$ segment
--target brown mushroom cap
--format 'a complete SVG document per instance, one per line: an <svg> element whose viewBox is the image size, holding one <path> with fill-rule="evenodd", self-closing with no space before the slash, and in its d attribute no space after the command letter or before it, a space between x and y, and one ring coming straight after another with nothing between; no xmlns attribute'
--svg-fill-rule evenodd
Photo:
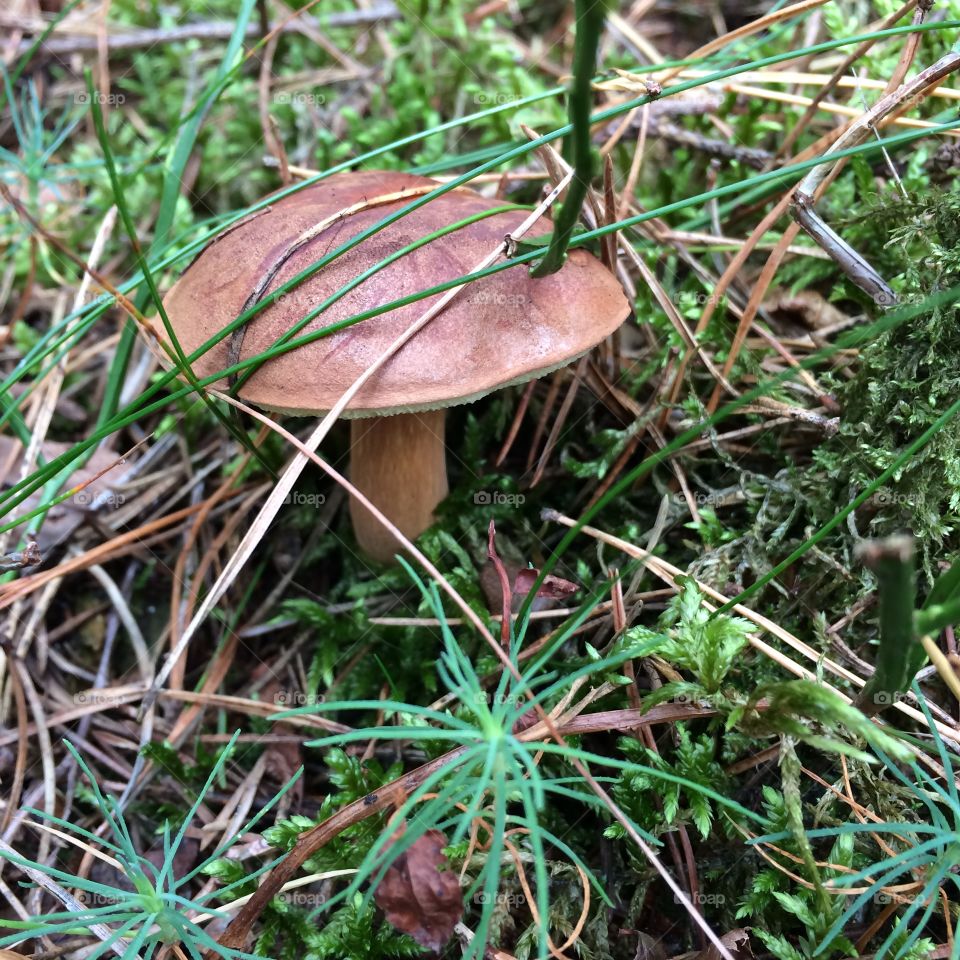
<svg viewBox="0 0 960 960"><path fill-rule="evenodd" d="M374 374L352 400L344 415L360 417L426 410L472 401L500 387L536 378L575 359L616 329L629 314L629 306L616 279L589 252L573 250L561 271L543 279L532 280L522 265L473 282ZM238 317L257 285L277 267L264 292L268 294L354 235L410 202L410 198L375 205L337 220L291 253L293 242L304 232L356 203L404 190L437 186L426 178L393 172L367 171L336 175L285 198L226 231L196 258L165 298L164 305L184 351L188 355ZM343 393L436 299L437 295L361 322L269 360L243 385L241 396L260 407L292 414L313 414L329 410ZM242 336L241 360L264 351L313 308L377 261L431 232L504 202L486 199L469 189L457 189L425 205L341 256L250 320ZM298 336L468 273L528 216L523 210L492 215L424 245L375 274L310 322ZM230 337L225 338L192 365L197 376L206 377L228 366ZM550 222L540 221L529 236L550 232Z"/></svg>

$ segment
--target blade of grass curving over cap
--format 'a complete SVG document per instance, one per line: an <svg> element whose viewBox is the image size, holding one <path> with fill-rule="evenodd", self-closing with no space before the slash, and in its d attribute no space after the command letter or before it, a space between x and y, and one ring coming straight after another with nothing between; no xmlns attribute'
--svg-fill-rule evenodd
<svg viewBox="0 0 960 960"><path fill-rule="evenodd" d="M256 0L242 0L237 15L237 20L219 67L206 93L199 98L199 103L178 124L179 135L172 153L166 162L159 209L148 257L152 259L167 243L167 237L174 220L176 206L182 187L183 174L192 153L201 124L211 106L226 87L228 79L240 65L233 62L237 59ZM136 330L128 320L124 325L119 343L112 359L97 426L102 426L116 411L124 378L136 338ZM151 283L147 280L147 287L139 290L134 303L143 312L154 293ZM97 106L95 97L90 103Z"/></svg>
<svg viewBox="0 0 960 960"><path fill-rule="evenodd" d="M116 205L147 288L146 298L153 299L173 349L178 369L208 409L241 446L253 455L268 472L273 473L260 451L256 450L238 425L224 414L200 385L182 348L163 306L162 299L138 238L136 228L125 200L124 191L114 160L103 118L103 114L96 95L91 72L88 67L85 73L95 131L103 153ZM118 379L125 372L124 365L115 363L111 365L110 380ZM128 319L124 327L135 332L132 322ZM106 401L101 413L107 409Z"/></svg>

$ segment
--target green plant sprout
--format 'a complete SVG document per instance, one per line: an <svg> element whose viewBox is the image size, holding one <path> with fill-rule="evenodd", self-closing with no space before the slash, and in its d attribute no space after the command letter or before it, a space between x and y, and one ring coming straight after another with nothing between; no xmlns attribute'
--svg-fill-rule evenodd
<svg viewBox="0 0 960 960"><path fill-rule="evenodd" d="M538 956L547 957L550 907L546 849L551 846L581 869L605 902L606 894L595 876L566 842L543 824L547 796L562 797L604 812L606 804L584 788L574 788L568 765L571 761L641 774L708 798L734 816L762 823L765 818L700 783L651 766L600 756L570 741L526 740L522 731L536 723L534 703L547 711L586 683L627 683L619 670L625 662L650 654L664 639L660 636L618 640L602 655L592 649L578 666L566 662L563 672L547 667L599 600L599 594L558 631L549 644L526 664L519 661L522 633L509 644L509 658L520 679L504 669L492 689L487 689L450 629L435 582L428 585L400 558L440 625L444 645L437 672L455 701L446 712L388 700L324 702L275 715L272 719L339 710L383 710L399 723L360 729L311 741L308 746L339 748L348 743L399 740L449 749L442 762L397 804L393 816L358 864L353 881L314 912L319 913L353 897L366 885L363 903L368 903L385 872L398 857L429 829L449 830L452 848L468 837L480 819L489 842L482 863L466 890L466 900L476 897L482 903L476 934L463 954L466 960L484 955L488 932L503 877L504 833L515 826L526 830L535 876ZM659 845L652 835L635 827L649 844ZM549 754L550 762L537 762L538 753ZM396 836L397 822L405 826L401 837Z"/></svg>
<svg viewBox="0 0 960 960"><path fill-rule="evenodd" d="M906 788L915 800L916 821L898 822L856 822L805 831L808 840L831 838L836 841L882 834L891 846L900 846L899 851L859 870L835 875L823 888L836 894L865 885L865 889L856 896L849 895L849 903L824 933L810 957L821 957L847 924L870 901L885 898L884 903L896 900L896 895L885 893L885 888L919 878L921 889L902 898L909 904L873 955L878 960L906 960L926 928L940 900L940 890L948 882L960 890L960 797L957 790L955 766L916 682L912 687L926 719L944 775L945 788L913 759L906 763L900 758L894 759L876 742L871 747L890 776ZM750 839L754 845L780 842L793 836L788 830ZM954 937L948 960L960 960L960 939ZM948 908L956 921L957 912L952 903Z"/></svg>
<svg viewBox="0 0 960 960"><path fill-rule="evenodd" d="M12 947L27 938L48 935L101 933L101 942L85 955L88 960L94 960L110 950L124 957L149 959L162 944L178 944L195 960L210 950L227 960L254 957L240 951L223 949L202 927L195 918L202 914L223 918L227 915L208 903L215 898L221 898L273 866L273 860L242 879L191 899L185 894L186 885L227 852L240 836L248 832L266 815L300 776L299 770L270 801L235 834L181 878L174 875L174 860L189 826L206 795L223 770L240 734L238 730L223 750L176 834L171 836L169 821L163 827L163 863L158 867L136 850L122 811L114 797L103 794L91 769L69 741L64 744L91 785L94 802L110 830L111 839L104 839L83 828L31 807L27 811L82 841L103 848L132 889L92 881L46 863L37 863L0 848L0 855L13 864L67 886L80 889L84 898L104 905L87 907L82 910L46 913L29 920L0 919L0 926L19 931L0 938L0 948Z"/></svg>
<svg viewBox="0 0 960 960"><path fill-rule="evenodd" d="M15 95L8 71L0 66L3 87L9 107L10 119L20 149L16 152L0 146L0 181L25 203L35 215L39 215L47 203L64 201L63 185L77 179L77 166L53 163L53 159L82 119L82 112L67 107L49 126L34 81L26 85L19 99ZM0 214L4 214L5 230L0 239L12 245L7 255L15 255L21 246L32 238L40 261L48 275L60 283L67 283L53 266L48 246L44 239L30 233L9 207L0 207Z"/></svg>

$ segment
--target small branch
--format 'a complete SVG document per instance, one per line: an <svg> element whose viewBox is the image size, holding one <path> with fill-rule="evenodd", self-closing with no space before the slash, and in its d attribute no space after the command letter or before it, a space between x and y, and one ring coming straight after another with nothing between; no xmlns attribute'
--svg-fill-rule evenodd
<svg viewBox="0 0 960 960"><path fill-rule="evenodd" d="M158 44L180 42L193 39L215 41L228 39L236 28L233 22L208 22L182 25L166 28L150 29L106 34L109 52L147 48ZM400 13L394 3L383 3L370 8L330 14L321 18L320 23L325 28L364 26L398 18ZM96 35L59 36L67 31L62 27L54 31L55 36L42 44L36 56L64 56L72 53L97 52L99 39ZM41 19L2 14L0 18L0 27L17 28L29 33L39 33L48 25ZM260 38L262 31L261 25L257 23L248 25L247 37ZM25 53L34 41L25 38L19 45L18 55ZM300 30L297 24L292 23L282 27L285 32Z"/></svg>
<svg viewBox="0 0 960 960"><path fill-rule="evenodd" d="M894 292L871 266L819 217L813 208L817 191L834 166L829 163L820 163L809 171L796 189L791 211L798 224L826 251L853 283L873 298L879 306L893 306L897 301ZM912 98L920 96L955 70L960 64L960 49L955 48L904 85L882 97L838 138L824 156L826 157L864 142L874 133L877 122Z"/></svg>

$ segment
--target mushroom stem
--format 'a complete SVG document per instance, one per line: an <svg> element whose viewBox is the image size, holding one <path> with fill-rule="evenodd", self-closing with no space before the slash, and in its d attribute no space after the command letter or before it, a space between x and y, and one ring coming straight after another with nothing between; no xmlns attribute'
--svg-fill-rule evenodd
<svg viewBox="0 0 960 960"><path fill-rule="evenodd" d="M444 430L445 410L351 420L351 478L354 485L363 493L410 539L414 539L433 522L433 510L448 492L445 456ZM360 503L351 498L350 513L357 541L366 554L377 561L390 563L399 549L399 543Z"/></svg>

